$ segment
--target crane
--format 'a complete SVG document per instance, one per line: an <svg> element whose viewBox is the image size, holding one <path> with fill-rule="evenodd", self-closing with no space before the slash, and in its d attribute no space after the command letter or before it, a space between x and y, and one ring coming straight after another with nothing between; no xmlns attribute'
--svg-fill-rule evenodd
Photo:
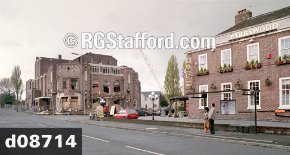
<svg viewBox="0 0 290 155"><path fill-rule="evenodd" d="M140 50L141 54L146 64L155 80L156 83L160 89L160 91L162 91L164 87L163 88L157 77L148 59L142 50L141 48Z"/></svg>

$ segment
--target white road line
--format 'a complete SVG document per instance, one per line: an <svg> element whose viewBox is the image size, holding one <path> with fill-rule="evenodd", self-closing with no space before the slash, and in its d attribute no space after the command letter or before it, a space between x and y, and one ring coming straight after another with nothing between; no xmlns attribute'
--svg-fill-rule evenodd
<svg viewBox="0 0 290 155"><path fill-rule="evenodd" d="M163 134L167 134L169 132L159 132Z"/></svg>
<svg viewBox="0 0 290 155"><path fill-rule="evenodd" d="M37 124L37 125L45 127L48 127L45 125L41 124Z"/></svg>
<svg viewBox="0 0 290 155"><path fill-rule="evenodd" d="M159 128L155 128L151 127L150 128L146 128L144 129L151 130L155 130Z"/></svg>
<svg viewBox="0 0 290 155"><path fill-rule="evenodd" d="M140 151L152 154L159 155L165 155L163 154L154 152L142 149L129 146L125 146L128 148Z"/></svg>
<svg viewBox="0 0 290 155"><path fill-rule="evenodd" d="M81 135L84 137L96 140L104 142L109 143L109 141L98 138L93 137L85 135Z"/></svg>

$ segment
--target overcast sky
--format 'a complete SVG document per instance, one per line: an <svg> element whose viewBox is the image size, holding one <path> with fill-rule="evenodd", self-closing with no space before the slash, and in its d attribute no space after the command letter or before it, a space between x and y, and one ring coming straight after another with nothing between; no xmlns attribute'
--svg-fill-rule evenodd
<svg viewBox="0 0 290 155"><path fill-rule="evenodd" d="M56 58L59 53L65 59L73 59L77 56L70 54L73 52L81 54L88 52L112 55L118 60L118 65L126 65L134 68L139 74L139 78L141 82L142 91L155 90L159 90L157 85L147 66L138 50L99 50L95 49L89 50L83 50L79 47L75 48L67 48L63 43L64 36L68 33L95 32L99 31L106 32L112 31L126 35L132 35L136 32L146 32L150 35L154 36L169 35L172 31L177 36L212 36L234 25L234 17L237 13L237 11L245 8L251 10L254 16L285 7L289 6L290 2L286 0L260 1L199 1L189 0L185 1L175 0L153 0L149 1L141 0L124 0L120 1L106 0L81 0L77 1L67 0L32 0L28 1L22 0L0 0L0 78L6 77L10 77L13 66L20 65L22 72L22 77L24 81L34 77L34 65L35 57L39 56ZM180 68L185 58L184 52L187 50L152 50L146 49L143 50L151 64L161 84L163 84L168 60L171 55L176 54Z"/></svg>

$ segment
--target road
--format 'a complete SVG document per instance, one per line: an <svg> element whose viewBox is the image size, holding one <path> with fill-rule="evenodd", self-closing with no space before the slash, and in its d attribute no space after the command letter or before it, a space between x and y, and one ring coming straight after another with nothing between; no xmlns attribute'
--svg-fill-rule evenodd
<svg viewBox="0 0 290 155"><path fill-rule="evenodd" d="M98 122L92 123L87 123L81 120L86 117L81 116L42 116L23 113L19 113L9 110L0 109L0 128L77 128L82 128L83 148L83 155L148 155L152 154L159 155L209 155L213 154L218 155L248 155L252 154L259 155L289 155L290 153L289 149L285 149L282 147L262 147L255 144L251 145L251 143L247 144L247 142L244 143L237 140L223 138L219 138L218 134L214 137L194 135L196 136L177 134L173 134L174 130L179 130L175 128L167 127L172 133L164 132L152 132L160 127L154 126L133 125L131 129L126 129L119 126L115 127L107 125L97 125ZM73 121L69 120L70 117L75 119ZM143 126L145 130L140 130ZM150 130L150 132L145 132L146 130Z"/></svg>

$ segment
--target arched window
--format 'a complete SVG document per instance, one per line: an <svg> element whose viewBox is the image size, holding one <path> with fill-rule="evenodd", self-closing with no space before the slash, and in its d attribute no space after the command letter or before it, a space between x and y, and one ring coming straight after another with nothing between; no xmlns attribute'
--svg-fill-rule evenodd
<svg viewBox="0 0 290 155"><path fill-rule="evenodd" d="M99 87L99 81L95 80L94 79L92 86L93 84L93 88Z"/></svg>
<svg viewBox="0 0 290 155"><path fill-rule="evenodd" d="M107 81L105 81L103 86L103 90L105 93L109 93L109 82Z"/></svg>
<svg viewBox="0 0 290 155"><path fill-rule="evenodd" d="M120 84L117 80L114 84L114 92L120 92Z"/></svg>

